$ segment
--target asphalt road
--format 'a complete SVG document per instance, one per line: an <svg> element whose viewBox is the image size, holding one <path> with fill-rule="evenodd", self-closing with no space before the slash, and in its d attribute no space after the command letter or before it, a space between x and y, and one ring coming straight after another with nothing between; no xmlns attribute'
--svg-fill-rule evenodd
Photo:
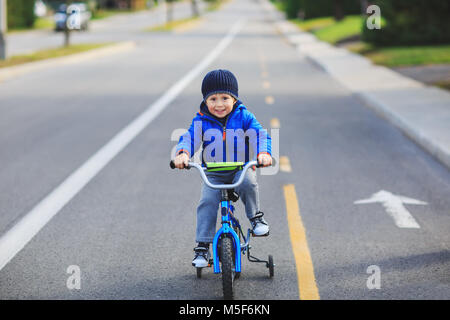
<svg viewBox="0 0 450 320"><path fill-rule="evenodd" d="M174 100L55 215L0 271L0 299L222 299L221 279L210 270L204 270L202 279L197 279L192 265L195 225L195 211L200 194L201 180L195 171L172 171L168 164L175 141L170 140L174 130L188 127L201 101L200 85L203 75L209 70L222 67L232 70L239 80L240 98L268 130L273 118L279 119L279 153L289 159L291 170L258 177L262 208L271 227L271 236L252 240L255 255L263 258L272 253L276 262L275 275L271 280L264 266L244 261L243 272L235 288L236 299L299 299L301 292L310 290L299 285L302 271L308 267L297 260L306 252L296 252L290 235L293 231L287 215L288 201L284 192L286 184L294 186L313 268L316 286L321 299L450 299L450 172L391 125L376 115L327 74L302 57L277 33L274 22L259 1L235 0L219 11L208 14L198 28L179 34L130 33L129 40L139 37L138 45L133 51L31 73L0 83L0 235L4 235L35 206L125 127L156 101L214 50L237 21L243 21L242 28L213 62L195 76ZM367 198L381 190L427 202L427 205L405 205L421 228L398 228L381 203L353 204L358 200ZM81 272L80 289L69 289L67 268L76 265ZM379 286L371 290L371 267L378 266ZM237 208L246 228L241 202Z"/></svg>

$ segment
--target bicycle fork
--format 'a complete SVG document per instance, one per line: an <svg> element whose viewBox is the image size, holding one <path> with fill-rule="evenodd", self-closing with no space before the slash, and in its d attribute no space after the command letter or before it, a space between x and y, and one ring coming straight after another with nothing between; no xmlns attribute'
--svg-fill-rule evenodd
<svg viewBox="0 0 450 320"><path fill-rule="evenodd" d="M217 232L214 238L213 243L213 261L214 273L220 273L219 255L218 248L219 240L223 237L231 237L233 240L233 246L235 261L235 272L240 273L241 271L241 249L239 237L237 233L233 230L232 225L232 216L231 216L234 211L234 207L231 202L228 198L227 190L222 190L221 211L221 220L222 226Z"/></svg>

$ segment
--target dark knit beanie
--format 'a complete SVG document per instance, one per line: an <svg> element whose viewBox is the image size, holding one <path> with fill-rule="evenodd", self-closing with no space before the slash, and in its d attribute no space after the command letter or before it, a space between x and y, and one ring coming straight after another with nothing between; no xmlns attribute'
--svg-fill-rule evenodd
<svg viewBox="0 0 450 320"><path fill-rule="evenodd" d="M224 93L228 94L232 96L236 99L238 99L238 83L236 78L229 70L217 69L219 70L214 70L207 73L203 80L202 85L202 93L205 102L210 95L220 93Z"/></svg>

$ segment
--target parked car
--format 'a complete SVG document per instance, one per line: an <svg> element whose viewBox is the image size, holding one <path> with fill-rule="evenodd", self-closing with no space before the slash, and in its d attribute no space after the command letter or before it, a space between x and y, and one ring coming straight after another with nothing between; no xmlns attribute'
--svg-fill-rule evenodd
<svg viewBox="0 0 450 320"><path fill-rule="evenodd" d="M63 31L68 24L70 30L87 30L88 28L89 21L92 16L85 3L73 3L68 6L66 4L62 4L57 11L54 16L55 22L55 31ZM67 22L68 18L69 20L67 24Z"/></svg>
<svg viewBox="0 0 450 320"><path fill-rule="evenodd" d="M34 12L35 16L40 17L44 17L47 13L47 8L45 4L42 0L36 0L34 6Z"/></svg>

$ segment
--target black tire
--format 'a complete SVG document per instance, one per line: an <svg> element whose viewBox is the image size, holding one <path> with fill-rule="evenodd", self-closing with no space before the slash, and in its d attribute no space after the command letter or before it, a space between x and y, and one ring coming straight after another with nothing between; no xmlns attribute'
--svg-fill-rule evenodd
<svg viewBox="0 0 450 320"><path fill-rule="evenodd" d="M274 275L274 267L273 256L271 255L268 256L268 260L269 276L272 278Z"/></svg>
<svg viewBox="0 0 450 320"><path fill-rule="evenodd" d="M221 249L220 253L221 259L222 277L224 300L233 300L233 283L235 274L234 261L234 256L233 251L234 251L232 239L228 237L221 237L221 245L220 247Z"/></svg>
<svg viewBox="0 0 450 320"><path fill-rule="evenodd" d="M202 272L202 268L196 268L197 278L201 278Z"/></svg>

